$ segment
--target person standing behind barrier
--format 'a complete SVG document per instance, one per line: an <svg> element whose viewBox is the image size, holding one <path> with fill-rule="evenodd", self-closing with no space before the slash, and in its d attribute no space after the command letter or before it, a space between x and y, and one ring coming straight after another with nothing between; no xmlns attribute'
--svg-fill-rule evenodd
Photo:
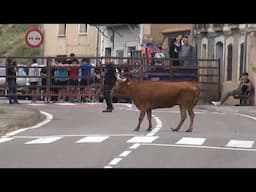
<svg viewBox="0 0 256 192"><path fill-rule="evenodd" d="M58 101L63 102L66 100L67 93L68 77L68 64L65 63L67 62L63 60L62 62L58 61L57 62L55 66L58 67L55 70L55 78L59 87L58 96Z"/></svg>
<svg viewBox="0 0 256 192"><path fill-rule="evenodd" d="M177 69L176 68L177 72L185 73L189 74L186 76L181 78L184 80L190 80L197 81L198 79L198 70L196 69L188 68L191 67L196 67L196 60L197 56L195 47L189 44L189 41L187 36L184 36L183 41L184 45L182 45L180 50L179 53L179 58L184 60L180 60L180 66L181 66L185 67L181 69Z"/></svg>
<svg viewBox="0 0 256 192"><path fill-rule="evenodd" d="M112 112L114 108L113 108L111 92L113 87L114 87L116 80L117 80L116 75L116 69L111 59L107 59L106 62L105 72L104 79L103 95L107 105L107 109L102 111L103 112Z"/></svg>
<svg viewBox="0 0 256 192"><path fill-rule="evenodd" d="M179 58L179 52L181 48L182 44L181 42L182 40L183 35L182 37L182 35L178 35L175 39L173 39L170 45L169 52L169 57L172 58ZM179 61L177 60L173 60L173 66L179 66Z"/></svg>
<svg viewBox="0 0 256 192"><path fill-rule="evenodd" d="M69 98L71 102L79 101L78 100L78 96L77 92L78 88L79 72L79 69L80 65L78 60L77 59L73 59L71 65L70 63L69 72L69 80L70 90L69 88L70 92L70 98Z"/></svg>
<svg viewBox="0 0 256 192"><path fill-rule="evenodd" d="M165 64L164 63L165 54L163 53L161 45L160 47L159 45L155 54L155 65L157 66Z"/></svg>
<svg viewBox="0 0 256 192"><path fill-rule="evenodd" d="M7 70L7 77L6 75L8 85L9 103L10 104L15 104L13 103L19 104L16 93L17 92L16 75L17 70L16 66L16 62L14 61L13 63L11 59L7 59L7 64L6 62Z"/></svg>
<svg viewBox="0 0 256 192"><path fill-rule="evenodd" d="M183 66L195 66L196 62L192 59L196 59L196 51L194 47L189 44L188 37L186 36L184 36L183 41L184 45L181 46L179 53L179 58L185 59L182 61L180 61L180 65Z"/></svg>
<svg viewBox="0 0 256 192"><path fill-rule="evenodd" d="M90 64L90 59L86 58L85 57L82 61L81 66L81 79L80 84L82 87L81 91L83 96L82 97L82 101L84 101L86 100L84 96L87 94L85 93L89 91L89 87L88 86L93 83L94 73L94 68L92 64Z"/></svg>
<svg viewBox="0 0 256 192"><path fill-rule="evenodd" d="M39 66L36 59L34 58L33 57L32 62L29 69L29 79L31 94L31 102L34 103L35 103L37 99L38 89L39 82L40 78L39 79L40 74L38 66Z"/></svg>

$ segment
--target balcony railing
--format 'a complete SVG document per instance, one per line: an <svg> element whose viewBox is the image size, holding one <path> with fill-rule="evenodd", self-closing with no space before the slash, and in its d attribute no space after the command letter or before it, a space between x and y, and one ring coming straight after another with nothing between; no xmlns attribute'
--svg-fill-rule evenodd
<svg viewBox="0 0 256 192"><path fill-rule="evenodd" d="M219 31L223 31L224 24L213 24L213 30L217 32Z"/></svg>

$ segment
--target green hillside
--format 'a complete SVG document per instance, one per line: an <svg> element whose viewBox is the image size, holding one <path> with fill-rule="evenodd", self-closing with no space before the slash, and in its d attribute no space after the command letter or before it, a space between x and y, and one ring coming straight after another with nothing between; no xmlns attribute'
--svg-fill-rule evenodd
<svg viewBox="0 0 256 192"><path fill-rule="evenodd" d="M26 44L24 40L25 36L27 30L33 27L38 27L38 25L36 24L0 24L0 56L11 56L13 57L18 56L18 57L25 56L29 56L27 57L34 56L40 56L40 48L29 48Z"/></svg>

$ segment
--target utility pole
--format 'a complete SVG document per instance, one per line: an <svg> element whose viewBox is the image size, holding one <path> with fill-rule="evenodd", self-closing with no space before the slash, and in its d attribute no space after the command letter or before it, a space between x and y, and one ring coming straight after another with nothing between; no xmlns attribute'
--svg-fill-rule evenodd
<svg viewBox="0 0 256 192"><path fill-rule="evenodd" d="M248 71L247 58L247 46L248 32L248 24L245 25L244 34L244 45L243 56L244 54L243 61L243 72Z"/></svg>
<svg viewBox="0 0 256 192"><path fill-rule="evenodd" d="M44 31L44 24L41 24L40 23L39 28L43 35L43 42L40 47L40 57L44 57L44 48L45 38L44 34L45 36ZM43 64L43 59L41 59L41 64Z"/></svg>

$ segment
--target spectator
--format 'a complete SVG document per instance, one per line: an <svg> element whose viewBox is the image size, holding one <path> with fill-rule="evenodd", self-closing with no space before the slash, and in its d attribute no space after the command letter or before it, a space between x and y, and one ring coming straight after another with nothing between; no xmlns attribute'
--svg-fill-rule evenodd
<svg viewBox="0 0 256 192"><path fill-rule="evenodd" d="M159 65L157 66L162 65L164 64L164 60L165 56L162 50L162 47L160 46L159 45L155 54L155 65Z"/></svg>
<svg viewBox="0 0 256 192"><path fill-rule="evenodd" d="M195 59L196 59L196 51L194 47L189 44L188 37L186 36L184 36L183 41L184 45L181 46L179 53L179 58L185 59L182 61L180 61L180 65L183 66L195 66L195 61L192 60Z"/></svg>
<svg viewBox="0 0 256 192"><path fill-rule="evenodd" d="M82 60L81 67L81 78L80 85L82 86L81 90L82 96L82 101L84 101L86 100L84 96L88 95L87 94L90 90L90 89L89 85L93 83L94 73L94 68L92 64L90 64L90 59L86 58Z"/></svg>
<svg viewBox="0 0 256 192"><path fill-rule="evenodd" d="M38 93L38 88L40 77L39 79L40 73L38 66L39 68L39 66L36 59L34 58L33 57L32 62L29 69L29 74L30 78L29 78L31 94L31 102L34 103L36 102Z"/></svg>
<svg viewBox="0 0 256 192"><path fill-rule="evenodd" d="M246 72L244 72L241 77L240 79L240 83L237 89L233 90L229 92L219 101L212 101L211 103L217 106L218 105L220 105L224 103L230 96L234 96L239 95L237 96L246 95L251 91L251 83L248 77L248 73Z"/></svg>
<svg viewBox="0 0 256 192"><path fill-rule="evenodd" d="M170 45L169 53L169 57L171 58L175 58L175 59L179 58L179 52L181 48L182 44L181 41L183 36L182 35L178 35L175 39L173 39ZM174 60L173 62L173 66L179 66L179 62L178 60Z"/></svg>
<svg viewBox="0 0 256 192"><path fill-rule="evenodd" d="M47 90L47 85L48 87L50 83L50 79L47 78L49 78L48 73L49 72L51 72L47 70L50 70L49 66L51 66L53 62L52 61L51 59L47 59L47 64L40 70L41 82L43 95L43 99L45 103L49 103L51 99L50 94L51 91L49 90Z"/></svg>
<svg viewBox="0 0 256 192"><path fill-rule="evenodd" d="M79 69L80 65L78 60L77 59L73 59L72 64L70 64L69 71L69 80L70 90L69 88L70 92L70 98L69 98L71 102L74 102L78 100L78 96L77 92L78 86L79 73Z"/></svg>
<svg viewBox="0 0 256 192"><path fill-rule="evenodd" d="M19 104L17 97L17 89L16 78L17 66L15 61L11 62L13 61L11 59L7 59L7 64L6 62L7 70L7 79L8 87L9 93L8 91L9 99L9 104L15 104L13 103Z"/></svg>
<svg viewBox="0 0 256 192"><path fill-rule="evenodd" d="M60 62L59 59L56 64L57 68L55 70L55 79L59 87L58 92L58 101L62 102L66 100L67 94L68 75L68 64L64 61Z"/></svg>

